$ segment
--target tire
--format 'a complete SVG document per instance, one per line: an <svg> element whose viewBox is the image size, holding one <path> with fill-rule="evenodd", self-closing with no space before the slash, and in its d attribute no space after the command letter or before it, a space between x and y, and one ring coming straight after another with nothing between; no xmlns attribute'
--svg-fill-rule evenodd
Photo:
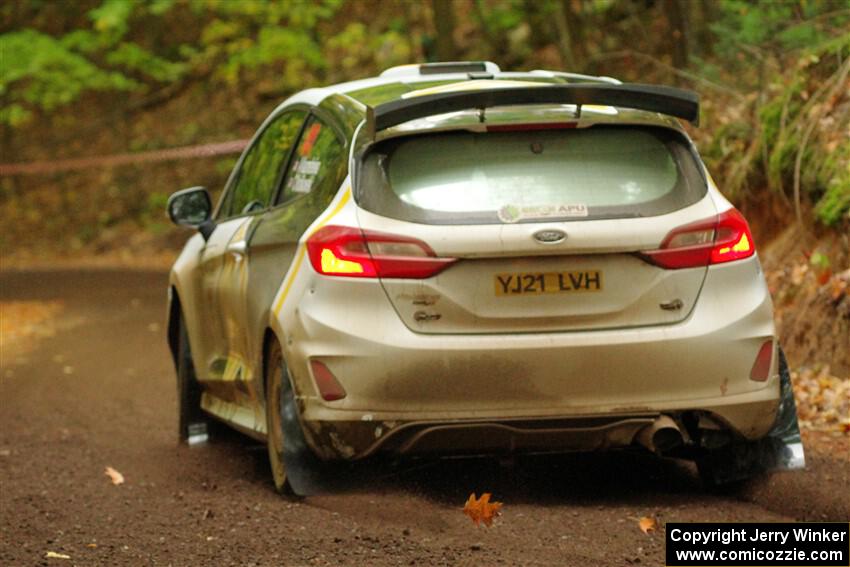
<svg viewBox="0 0 850 567"><path fill-rule="evenodd" d="M727 494L732 494L743 488L750 479L766 472L763 468L757 466L758 460L759 442L734 442L720 449L713 450L696 461L697 468L703 487L710 492L717 492Z"/></svg>
<svg viewBox="0 0 850 567"><path fill-rule="evenodd" d="M292 496L293 492L288 480L284 456L285 438L282 417L284 405L292 395L292 387L284 364L281 347L278 341L274 339L267 354L265 383L266 391L266 408L267 446L272 477L276 491L280 494Z"/></svg>
<svg viewBox="0 0 850 567"><path fill-rule="evenodd" d="M790 373L784 353L779 348L780 401L775 420L771 429L765 437L756 441L737 441L715 450L707 451L696 462L700 478L707 489L734 488L750 478L778 469L792 470L802 468L805 464Z"/></svg>
<svg viewBox="0 0 850 567"><path fill-rule="evenodd" d="M188 336L184 320L181 315L179 323L179 331L178 348L176 364L178 408L178 437L180 442L192 444L205 441L208 435L209 420L201 408L201 399L202 389L196 377Z"/></svg>

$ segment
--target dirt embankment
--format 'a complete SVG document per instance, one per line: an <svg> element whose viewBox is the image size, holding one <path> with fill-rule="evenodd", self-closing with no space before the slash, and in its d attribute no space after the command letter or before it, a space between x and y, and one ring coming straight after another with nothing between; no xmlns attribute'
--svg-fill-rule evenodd
<svg viewBox="0 0 850 567"><path fill-rule="evenodd" d="M786 352L793 365L828 365L837 376L850 378L850 278L850 234L828 232L819 237L806 233L793 224L780 233L765 246L761 254L768 282L774 301L777 325Z"/></svg>
<svg viewBox="0 0 850 567"><path fill-rule="evenodd" d="M760 252L767 280L774 302L777 331L791 367L801 422L804 428L838 436L850 435L850 326L850 234L829 232L818 237L808 234L793 224L775 236Z"/></svg>

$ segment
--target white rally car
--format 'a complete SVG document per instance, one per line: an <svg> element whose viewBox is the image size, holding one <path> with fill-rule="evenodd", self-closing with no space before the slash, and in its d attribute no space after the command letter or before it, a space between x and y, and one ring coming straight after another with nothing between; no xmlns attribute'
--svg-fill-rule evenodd
<svg viewBox="0 0 850 567"><path fill-rule="evenodd" d="M632 446L696 460L705 479L712 483L744 477L767 467L802 467L803 456L788 372L777 343L771 302L747 222L719 192L678 119L698 122L698 97L689 91L551 71L502 72L492 63L467 62L417 65L389 69L376 78L303 91L286 100L266 119L239 160L215 209L205 188L186 189L171 196L168 212L176 223L198 228L171 270L168 340L177 366L181 439L204 439L210 416L267 443L275 486L304 494L314 491L323 463L363 458L383 451L402 455L588 451Z"/></svg>

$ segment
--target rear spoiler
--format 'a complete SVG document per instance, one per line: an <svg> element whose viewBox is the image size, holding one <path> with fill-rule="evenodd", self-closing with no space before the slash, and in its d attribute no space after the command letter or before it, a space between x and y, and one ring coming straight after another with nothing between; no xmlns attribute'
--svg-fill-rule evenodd
<svg viewBox="0 0 850 567"><path fill-rule="evenodd" d="M377 132L419 118L462 110L477 109L483 113L484 109L497 106L545 104L569 104L577 106L577 116L581 117L581 105L604 105L651 111L687 120L695 125L699 123L699 95L691 91L666 86L635 84L565 84L515 88L501 88L470 91L460 91L410 97L367 108L367 133L372 140Z"/></svg>

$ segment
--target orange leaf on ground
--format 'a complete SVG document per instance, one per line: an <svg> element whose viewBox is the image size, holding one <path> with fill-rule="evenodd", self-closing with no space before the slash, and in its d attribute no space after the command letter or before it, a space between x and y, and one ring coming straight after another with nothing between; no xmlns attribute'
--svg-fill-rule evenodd
<svg viewBox="0 0 850 567"><path fill-rule="evenodd" d="M642 517L639 521L639 527L643 533L648 534L656 530L657 528L657 522L654 518L650 517Z"/></svg>
<svg viewBox="0 0 850 567"><path fill-rule="evenodd" d="M477 525L483 521L486 526L491 526L494 518L500 514L500 510L502 506L502 502L490 502L491 493L483 493L480 499L476 499L475 493L472 493L464 506L463 512Z"/></svg>
<svg viewBox="0 0 850 567"><path fill-rule="evenodd" d="M104 474L108 476L111 480L114 485L119 485L125 482L124 476L120 472L110 466L106 466Z"/></svg>
<svg viewBox="0 0 850 567"><path fill-rule="evenodd" d="M832 272L827 269L817 273L816 277L818 284L822 286L827 284L830 280L832 276Z"/></svg>

